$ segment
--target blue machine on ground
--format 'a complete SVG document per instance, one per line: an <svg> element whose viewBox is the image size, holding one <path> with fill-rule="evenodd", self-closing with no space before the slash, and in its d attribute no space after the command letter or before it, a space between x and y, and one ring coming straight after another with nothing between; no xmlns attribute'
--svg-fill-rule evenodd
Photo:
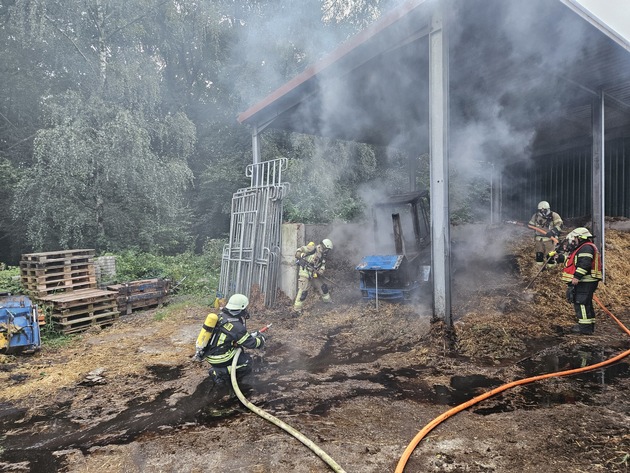
<svg viewBox="0 0 630 473"><path fill-rule="evenodd" d="M375 251L382 253L363 257L359 265L354 268L360 273L360 288L363 299L402 300L407 300L430 280L430 231L428 209L428 192L424 191L392 196L387 200L374 206L372 210Z"/></svg>
<svg viewBox="0 0 630 473"><path fill-rule="evenodd" d="M28 297L22 296L0 295L0 353L33 352L41 347L41 342L37 308Z"/></svg>
<svg viewBox="0 0 630 473"><path fill-rule="evenodd" d="M361 262L356 268L361 273L360 288L364 299L398 300L408 300L421 287L421 283L428 281L430 266L422 266L422 275L418 275L416 269L411 267L405 255L371 255L363 258Z"/></svg>

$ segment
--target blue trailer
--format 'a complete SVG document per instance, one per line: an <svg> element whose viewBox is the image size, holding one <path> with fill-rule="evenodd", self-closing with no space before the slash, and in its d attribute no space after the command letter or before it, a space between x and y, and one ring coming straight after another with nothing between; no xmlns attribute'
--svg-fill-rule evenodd
<svg viewBox="0 0 630 473"><path fill-rule="evenodd" d="M25 296L0 295L0 353L6 353L33 352L41 347L40 331L37 310L37 306L33 304L29 298Z"/></svg>

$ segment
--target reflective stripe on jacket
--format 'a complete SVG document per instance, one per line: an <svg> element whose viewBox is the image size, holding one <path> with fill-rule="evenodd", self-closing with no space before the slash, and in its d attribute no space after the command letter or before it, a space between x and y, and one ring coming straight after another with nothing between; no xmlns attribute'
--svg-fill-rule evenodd
<svg viewBox="0 0 630 473"><path fill-rule="evenodd" d="M325 257L324 248L319 244L313 247L313 246L309 244L298 249L295 257L300 258L309 264L313 268L311 268L299 261L299 277L308 278L312 278L314 269L322 275L325 270Z"/></svg>
<svg viewBox="0 0 630 473"><path fill-rule="evenodd" d="M562 276L562 281L569 283L575 278L583 282L590 282L602 280L601 261L599 252L596 246L591 242L585 242L573 251L573 252L565 262L565 267Z"/></svg>
<svg viewBox="0 0 630 473"><path fill-rule="evenodd" d="M264 344L264 338L261 336L254 336L249 333L244 325L239 318L227 317L222 313L217 324L218 334L211 339L212 346L206 351L206 359L210 364L219 366L228 364L233 358L238 347L253 348L261 348Z"/></svg>

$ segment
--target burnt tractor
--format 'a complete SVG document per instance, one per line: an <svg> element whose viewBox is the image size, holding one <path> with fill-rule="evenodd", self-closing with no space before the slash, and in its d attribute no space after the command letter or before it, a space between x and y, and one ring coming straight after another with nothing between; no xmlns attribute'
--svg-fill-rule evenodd
<svg viewBox="0 0 630 473"><path fill-rule="evenodd" d="M372 216L375 253L364 257L355 269L360 273L360 289L364 300L387 300L400 301L409 300L424 286L430 283L430 240L429 195L427 191L394 195L372 207Z"/></svg>

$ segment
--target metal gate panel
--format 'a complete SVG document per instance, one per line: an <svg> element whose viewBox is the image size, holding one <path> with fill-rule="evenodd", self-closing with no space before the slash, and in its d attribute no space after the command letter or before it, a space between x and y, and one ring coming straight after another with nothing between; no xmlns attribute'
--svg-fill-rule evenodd
<svg viewBox="0 0 630 473"><path fill-rule="evenodd" d="M225 297L235 293L242 293L249 297L253 286L257 285L264 298L265 305L271 307L275 304L278 282L280 259L282 214L283 210L282 201L289 189L288 184L282 182L282 171L286 168L287 160L283 158L247 166L246 174L250 179L250 187L238 190L233 196L232 200L230 234L228 243L224 247L221 266L220 291Z"/></svg>

